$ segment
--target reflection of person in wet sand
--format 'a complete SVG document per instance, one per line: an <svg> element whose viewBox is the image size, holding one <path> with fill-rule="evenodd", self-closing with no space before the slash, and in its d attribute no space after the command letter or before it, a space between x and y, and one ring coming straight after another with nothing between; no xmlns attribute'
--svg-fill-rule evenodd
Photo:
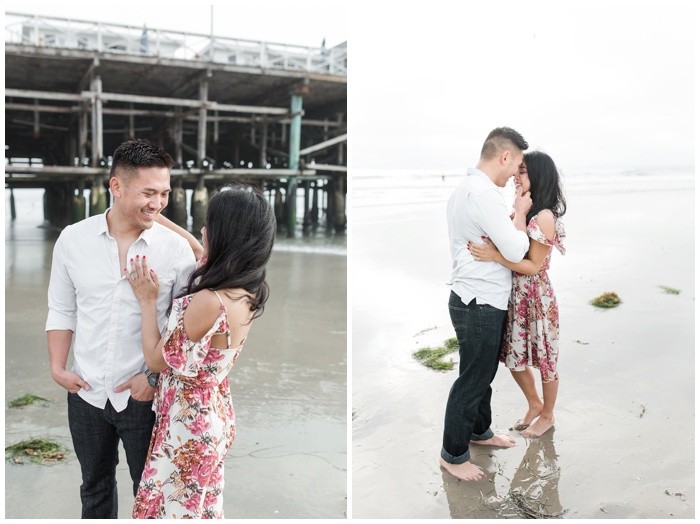
<svg viewBox="0 0 700 524"><path fill-rule="evenodd" d="M443 475L443 485L447 498L451 518L481 519L498 517L539 518L559 516L563 513L558 490L560 475L552 431L545 436L530 442L506 492L499 477L507 479L494 455L483 454L478 456L485 473L478 486L491 486L478 489L468 488L445 471Z"/></svg>
<svg viewBox="0 0 700 524"><path fill-rule="evenodd" d="M538 437L554 426L553 412L559 385L557 369L559 328L559 318L557 302L547 273L553 245L564 255L565 251L562 242L565 237L564 226L560 219L567 209L557 169L551 157L542 152L534 151L524 155L524 163L515 179L516 187L523 191L530 191L533 204L527 215L527 232L530 238L530 249L525 259L518 263L508 261L488 239L486 247L470 243L469 248L474 258L479 261L498 262L513 271L513 282L505 334L501 350L501 359L511 371L514 378L528 400L528 409L524 417L516 423L515 429L523 430L522 435L528 438ZM539 368L541 376L544 402L539 398L532 369L528 366Z"/></svg>
<svg viewBox="0 0 700 524"><path fill-rule="evenodd" d="M498 367L498 354L502 339L511 284L511 271L497 262L477 263L465 247L469 241L475 241L485 236L489 236L511 262L520 262L528 249L525 216L532 203L528 194L519 189L515 201L515 220L511 222L505 202L497 187L505 187L508 180L518 172L527 143L519 133L509 128L496 128L489 134L482 148L480 159L475 169L469 169L465 178L450 197L447 210L448 230L453 262L452 284L449 305L450 316L459 342L460 361L459 376L451 388L447 402L440 464L451 474L463 480L479 480L483 475L481 469L470 463L469 443L505 447L512 447L517 443L510 435L495 435L491 428L491 385Z"/></svg>
<svg viewBox="0 0 700 524"><path fill-rule="evenodd" d="M560 469L557 464L557 456L553 439L553 432L549 432L547 436L531 441L518 469L512 479L510 493L512 501L518 508L520 513L524 512L530 517L559 516L562 510L558 489L560 477Z"/></svg>

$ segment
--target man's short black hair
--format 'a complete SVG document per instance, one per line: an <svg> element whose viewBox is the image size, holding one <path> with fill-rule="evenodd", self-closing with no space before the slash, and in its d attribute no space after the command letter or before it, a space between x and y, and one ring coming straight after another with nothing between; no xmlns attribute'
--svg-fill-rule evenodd
<svg viewBox="0 0 700 524"><path fill-rule="evenodd" d="M488 160L498 155L503 151L507 149L512 149L516 148L522 151L527 150L529 146L527 142L520 133L509 127L500 127L494 129L490 132L483 145L481 152L481 157Z"/></svg>
<svg viewBox="0 0 700 524"><path fill-rule="evenodd" d="M119 175L127 179L136 172L139 167L160 167L171 168L174 164L172 157L163 149L156 146L146 139L138 139L124 142L114 152L110 174L111 177Z"/></svg>

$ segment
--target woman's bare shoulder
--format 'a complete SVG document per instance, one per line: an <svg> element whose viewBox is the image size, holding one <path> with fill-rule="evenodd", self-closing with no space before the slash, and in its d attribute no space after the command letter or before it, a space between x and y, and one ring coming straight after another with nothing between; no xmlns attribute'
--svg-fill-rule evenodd
<svg viewBox="0 0 700 524"><path fill-rule="evenodd" d="M548 209L544 209L537 214L537 223L547 239L551 241L554 237L555 233L555 217L552 211Z"/></svg>

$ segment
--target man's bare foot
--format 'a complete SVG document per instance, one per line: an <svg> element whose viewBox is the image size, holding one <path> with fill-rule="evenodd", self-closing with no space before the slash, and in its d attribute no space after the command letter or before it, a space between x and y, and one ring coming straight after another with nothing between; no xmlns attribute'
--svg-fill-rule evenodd
<svg viewBox="0 0 700 524"><path fill-rule="evenodd" d="M448 471L452 475L459 479L467 481L470 480L480 480L484 475L483 471L479 467L472 464L468 461L460 464L454 464L446 462L441 456L439 460L440 465Z"/></svg>
<svg viewBox="0 0 700 524"><path fill-rule="evenodd" d="M509 435L495 435L489 439L483 440L472 440L469 442L476 444L487 446L508 447L512 447L518 445L515 439Z"/></svg>
<svg viewBox="0 0 700 524"><path fill-rule="evenodd" d="M534 438L539 437L554 426L554 417L552 416L550 417L540 416L537 421L533 424L527 429L522 432L522 436L528 438Z"/></svg>

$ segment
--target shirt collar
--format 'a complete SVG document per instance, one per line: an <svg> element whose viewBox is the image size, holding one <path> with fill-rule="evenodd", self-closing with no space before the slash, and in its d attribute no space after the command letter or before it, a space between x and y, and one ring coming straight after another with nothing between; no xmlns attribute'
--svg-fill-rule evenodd
<svg viewBox="0 0 700 524"><path fill-rule="evenodd" d="M482 178L490 184L496 187L496 186L486 173L476 168L468 168L467 171L467 175L474 175L478 176Z"/></svg>
<svg viewBox="0 0 700 524"><path fill-rule="evenodd" d="M112 208L110 207L102 214L98 216L98 235L105 234L109 235L108 225L107 220L107 215ZM146 245L150 245L150 242L153 234L153 230L156 225L155 223L151 228L143 230L139 236L137 240L142 239L145 241Z"/></svg>

